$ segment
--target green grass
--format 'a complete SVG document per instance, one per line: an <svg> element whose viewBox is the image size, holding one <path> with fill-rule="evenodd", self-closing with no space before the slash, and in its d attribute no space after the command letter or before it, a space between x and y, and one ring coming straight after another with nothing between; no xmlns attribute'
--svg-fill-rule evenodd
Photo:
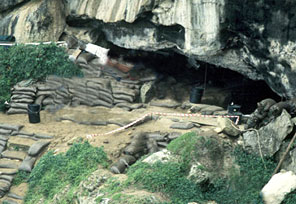
<svg viewBox="0 0 296 204"><path fill-rule="evenodd" d="M153 192L160 192L166 194L170 199L172 204L181 204L191 202L205 202L209 200L213 200L220 204L258 204L263 202L260 196L260 192L263 187L269 180L276 165L271 159L265 158L266 170L260 157L245 152L240 148L236 148L233 152L236 164L240 165L240 169L233 167L228 177L214 179L206 185L200 186L195 184L186 178L190 161L204 159L201 157L208 149L208 157L212 159L216 156L219 158L219 143L213 138L206 138L200 137L193 133L187 133L172 142L167 148L182 157L179 163L170 162L168 163L156 163L152 165L139 161L128 169L128 185L136 185ZM203 166L203 169L210 170Z"/></svg>
<svg viewBox="0 0 296 204"><path fill-rule="evenodd" d="M76 143L65 153L54 155L52 151L50 151L43 156L35 167L31 173L29 180L29 190L25 198L25 203L35 203L39 199L43 197L46 200L50 200L53 196L67 185L71 185L71 187L78 186L80 182L86 178L91 173L98 168L99 165L103 167L107 167L109 165L107 156L102 147L99 148L91 146L87 141L83 143Z"/></svg>
<svg viewBox="0 0 296 204"><path fill-rule="evenodd" d="M37 46L33 45L24 45L20 44L6 49L0 46L0 110L5 110L4 102L10 99L11 94L10 89L19 82L30 79L37 81L43 80L49 75L54 75L63 77L84 76L79 67L69 60L65 49L54 44L41 44Z"/></svg>
<svg viewBox="0 0 296 204"><path fill-rule="evenodd" d="M30 174L29 172L22 171L18 171L18 173L14 176L12 184L13 185L17 186L18 185L22 183L26 183L28 181Z"/></svg>

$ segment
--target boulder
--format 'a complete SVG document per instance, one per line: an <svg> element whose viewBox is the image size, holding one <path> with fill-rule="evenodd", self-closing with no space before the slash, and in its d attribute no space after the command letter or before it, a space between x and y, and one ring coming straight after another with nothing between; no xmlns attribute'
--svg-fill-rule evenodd
<svg viewBox="0 0 296 204"><path fill-rule="evenodd" d="M8 34L8 32L16 38L18 43L22 42L57 41L61 35L64 30L66 23L64 14L63 10L65 5L59 0L46 0L44 1L29 1L25 6L21 7L17 7L14 11L10 13L0 20L0 33L4 34Z"/></svg>
<svg viewBox="0 0 296 204"><path fill-rule="evenodd" d="M150 101L154 95L154 88L153 84L155 83L152 82L147 82L143 84L140 90L140 95L141 101L142 103L146 103Z"/></svg>
<svg viewBox="0 0 296 204"><path fill-rule="evenodd" d="M234 124L232 122L230 119L226 118L219 117L217 120L219 128L220 128L222 132L230 136L235 137L239 136L241 133L241 132L238 127Z"/></svg>
<svg viewBox="0 0 296 204"><path fill-rule="evenodd" d="M191 180L192 181L196 184L202 184L206 183L209 179L210 175L210 173L206 171L204 166L201 164L197 162L191 166L190 171L187 177L187 179Z"/></svg>
<svg viewBox="0 0 296 204"><path fill-rule="evenodd" d="M154 153L142 161L144 162L152 165L153 164L157 162L163 162L161 163L170 162L177 162L178 160L178 158L169 151L165 149L164 150Z"/></svg>
<svg viewBox="0 0 296 204"><path fill-rule="evenodd" d="M279 173L274 175L269 181L263 188L261 191L261 194L263 198L265 204L280 204L284 199L285 195L286 195L296 189L296 175L291 171L285 171L283 170Z"/></svg>
<svg viewBox="0 0 296 204"><path fill-rule="evenodd" d="M271 122L265 126L261 127L258 131L258 136L256 131L252 130L248 131L243 134L243 140L245 149L250 152L254 152L259 155L260 154L259 150L258 139L260 143L260 147L263 155L271 157L272 156L279 150L282 143L285 138L292 132L294 124L291 120L291 116L288 114L286 110L283 110L281 115Z"/></svg>

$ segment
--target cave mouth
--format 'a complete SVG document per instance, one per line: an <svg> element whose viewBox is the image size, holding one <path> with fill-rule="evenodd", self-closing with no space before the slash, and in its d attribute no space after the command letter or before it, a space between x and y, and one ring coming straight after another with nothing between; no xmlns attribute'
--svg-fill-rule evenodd
<svg viewBox="0 0 296 204"><path fill-rule="evenodd" d="M175 91L173 90L177 100L183 103L185 99L189 100L189 96L191 88L197 85L205 88L203 97L201 103L205 103L213 105L219 105L226 109L230 103L241 105L241 112L245 114L253 113L257 106L257 102L267 98L271 98L277 101L281 100L280 96L273 92L267 84L263 81L254 81L234 71L191 59L172 50L161 50L152 52L137 50L131 50L119 48L117 49L110 49L110 57L122 58L126 61L133 63L135 66L134 72L139 72L146 71L147 69L155 73L156 79L155 84L158 90L165 89L155 95L155 97L161 99L168 91L164 86L172 86L165 83L165 79L174 79L181 87L182 85L184 91ZM184 98L184 92L188 94Z"/></svg>

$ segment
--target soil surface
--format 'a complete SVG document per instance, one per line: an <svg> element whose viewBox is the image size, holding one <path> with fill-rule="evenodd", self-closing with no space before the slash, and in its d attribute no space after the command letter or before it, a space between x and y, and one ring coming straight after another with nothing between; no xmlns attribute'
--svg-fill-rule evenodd
<svg viewBox="0 0 296 204"><path fill-rule="evenodd" d="M22 132L37 133L54 136L48 149L52 149L57 153L66 152L74 141L79 138L82 138L89 141L94 146L98 147L103 146L105 151L113 162L121 155L123 149L130 143L132 136L138 132L153 132L157 131L164 132L178 132L183 133L200 129L200 128L195 127L189 130L181 130L171 129L170 126L174 121L190 121L198 123L212 124L215 125L217 119L213 118L192 118L165 116L160 116L137 125L118 132L114 134L95 136L88 140L86 136L90 134L102 134L120 128L119 124L128 124L148 113L154 112L173 113L187 113L187 111L180 108L174 109L151 106L147 105L147 107L134 110L130 112L122 109L116 108L111 109L100 107L88 107L84 106L72 107L65 107L53 113L42 111L40 113L41 122L36 124L29 123L28 116L27 114L8 115L4 114L0 114L0 123L19 125L24 125ZM22 185L13 187L12 192L23 196L27 185L23 184ZM101 125L95 125L77 124L82 122L83 123L98 122L107 121L115 124ZM210 128L215 126L202 126L204 129L208 127Z"/></svg>

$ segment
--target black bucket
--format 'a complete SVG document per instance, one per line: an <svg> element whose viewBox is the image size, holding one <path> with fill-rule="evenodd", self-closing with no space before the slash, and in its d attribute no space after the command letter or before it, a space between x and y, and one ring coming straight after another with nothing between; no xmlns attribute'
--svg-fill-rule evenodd
<svg viewBox="0 0 296 204"><path fill-rule="evenodd" d="M40 121L40 114L41 106L38 104L28 104L28 110L29 122L32 123L39 123Z"/></svg>
<svg viewBox="0 0 296 204"><path fill-rule="evenodd" d="M190 95L190 102L193 103L200 103L203 95L204 89L204 88L196 86L197 87L193 87L191 90Z"/></svg>
<svg viewBox="0 0 296 204"><path fill-rule="evenodd" d="M237 105L232 103L233 104L228 105L227 110L228 110L228 114L232 116L238 116L239 118L238 124L240 124L241 120L240 120L242 116L242 115L241 111L240 113L241 105ZM236 122L237 118L238 117L233 117L235 118L229 118L234 122Z"/></svg>
<svg viewBox="0 0 296 204"><path fill-rule="evenodd" d="M240 112L241 106L239 105L232 104L228 105L227 111L228 109L228 114L234 114Z"/></svg>

